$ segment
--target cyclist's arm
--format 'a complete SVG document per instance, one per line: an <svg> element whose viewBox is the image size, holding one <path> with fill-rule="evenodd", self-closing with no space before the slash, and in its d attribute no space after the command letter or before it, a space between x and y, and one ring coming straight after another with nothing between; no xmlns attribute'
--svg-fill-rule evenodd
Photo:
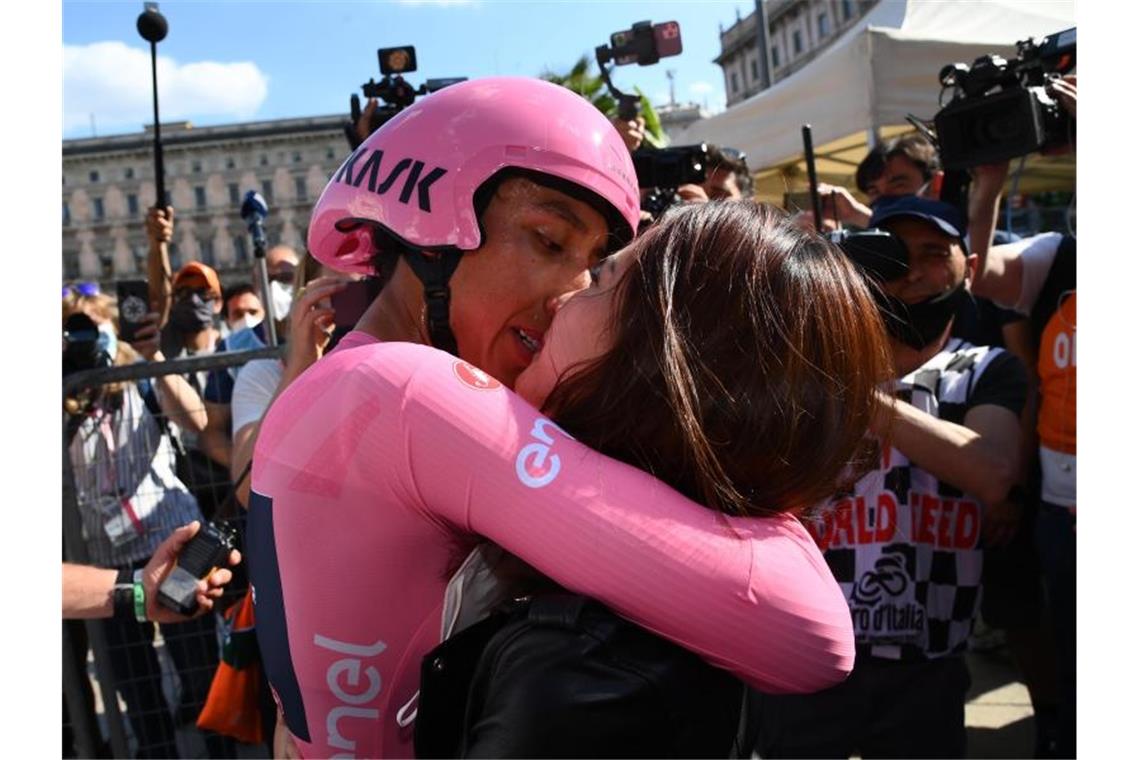
<svg viewBox="0 0 1140 760"><path fill-rule="evenodd" d="M390 344L363 361L358 353L352 371L370 375L368 397L379 408L400 410L396 431L388 414L379 415L359 442L381 477L404 471L402 485L423 511L445 524L487 537L572 591L592 596L647 629L676 642L767 692L812 692L841 681L853 667L854 647L849 610L825 562L804 528L793 517L748 520L728 517L692 502L640 470L605 457L566 437L528 404L504 388L479 391L462 383L454 358L421 346Z"/></svg>

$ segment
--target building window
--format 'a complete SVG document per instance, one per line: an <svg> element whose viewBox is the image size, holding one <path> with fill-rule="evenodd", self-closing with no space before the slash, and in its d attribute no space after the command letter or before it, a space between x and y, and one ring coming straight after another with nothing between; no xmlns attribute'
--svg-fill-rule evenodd
<svg viewBox="0 0 1140 760"><path fill-rule="evenodd" d="M62 222L64 226L70 225L71 219L69 205L67 202L63 202L62 207Z"/></svg>
<svg viewBox="0 0 1140 760"><path fill-rule="evenodd" d="M265 154L261 154L259 160L260 165L263 166L267 166L268 164L268 159L266 155Z"/></svg>
<svg viewBox="0 0 1140 760"><path fill-rule="evenodd" d="M201 161L196 160L192 162L192 173L200 173L202 169Z"/></svg>
<svg viewBox="0 0 1140 760"><path fill-rule="evenodd" d="M739 89L738 77L736 72L732 72L730 76L731 76L731 89L733 94L737 93Z"/></svg>
<svg viewBox="0 0 1140 760"><path fill-rule="evenodd" d="M207 207L205 187L201 186L196 186L194 189L196 208L203 209Z"/></svg>
<svg viewBox="0 0 1140 760"><path fill-rule="evenodd" d="M234 169L236 165L234 160L231 156L226 159L226 169Z"/></svg>
<svg viewBox="0 0 1140 760"><path fill-rule="evenodd" d="M102 198L93 198L92 202L93 206L93 217L96 221L100 221L104 219L104 206Z"/></svg>
<svg viewBox="0 0 1140 760"><path fill-rule="evenodd" d="M139 212L139 207L138 196L134 194L128 194L127 199L128 212L129 216L134 217L138 216Z"/></svg>
<svg viewBox="0 0 1140 760"><path fill-rule="evenodd" d="M802 38L800 30L793 31L793 57L799 55L802 51Z"/></svg>
<svg viewBox="0 0 1140 760"><path fill-rule="evenodd" d="M307 192L306 181L304 177L295 177L296 200L303 201L307 200Z"/></svg>
<svg viewBox="0 0 1140 760"><path fill-rule="evenodd" d="M135 175L133 167L127 167L124 171L124 179L129 180L134 179Z"/></svg>
<svg viewBox="0 0 1140 760"><path fill-rule="evenodd" d="M180 249L177 243L171 241L168 245L168 256L172 271L176 271L182 267L182 259Z"/></svg>
<svg viewBox="0 0 1140 760"><path fill-rule="evenodd" d="M842 5L842 13L844 21L848 21L852 17L853 11L851 0L843 0Z"/></svg>
<svg viewBox="0 0 1140 760"><path fill-rule="evenodd" d="M101 269L101 277L104 279L110 279L114 277L114 261L112 256L108 254L102 254L99 256Z"/></svg>
<svg viewBox="0 0 1140 760"><path fill-rule="evenodd" d="M262 190L262 195L266 203L273 203L273 188L271 180L262 180L261 184Z"/></svg>
<svg viewBox="0 0 1140 760"><path fill-rule="evenodd" d="M79 257L78 252L65 250L63 253L63 271L64 279L69 280L74 280L80 277Z"/></svg>
<svg viewBox="0 0 1140 760"><path fill-rule="evenodd" d="M139 245L130 245L131 252L134 263L136 272L146 272L146 265L147 251L146 247Z"/></svg>
<svg viewBox="0 0 1140 760"><path fill-rule="evenodd" d="M335 160L335 153L334 149L330 147L326 151L326 158L329 160Z"/></svg>
<svg viewBox="0 0 1140 760"><path fill-rule="evenodd" d="M828 18L826 14L820 14L817 19L818 35L820 39L827 37L830 32L830 27Z"/></svg>
<svg viewBox="0 0 1140 760"><path fill-rule="evenodd" d="M241 201L238 184L236 183L228 183L229 198L231 205L238 205Z"/></svg>
<svg viewBox="0 0 1140 760"><path fill-rule="evenodd" d="M298 163L302 162L302 154L299 152L294 152L292 157L294 163Z"/></svg>
<svg viewBox="0 0 1140 760"><path fill-rule="evenodd" d="M245 235L238 235L233 238L233 245L235 262L241 264L249 262Z"/></svg>
<svg viewBox="0 0 1140 760"><path fill-rule="evenodd" d="M779 48L773 46L771 50L772 59L772 63L774 68L778 67L781 65Z"/></svg>
<svg viewBox="0 0 1140 760"><path fill-rule="evenodd" d="M751 59L750 63L751 65L751 72L753 80L759 80L760 78L759 68L757 59Z"/></svg>
<svg viewBox="0 0 1140 760"><path fill-rule="evenodd" d="M199 249L201 262L209 266L214 267L215 263L213 240L209 238L199 241Z"/></svg>
<svg viewBox="0 0 1140 760"><path fill-rule="evenodd" d="M90 182L94 183L98 183L100 179L99 171L90 171L89 176Z"/></svg>

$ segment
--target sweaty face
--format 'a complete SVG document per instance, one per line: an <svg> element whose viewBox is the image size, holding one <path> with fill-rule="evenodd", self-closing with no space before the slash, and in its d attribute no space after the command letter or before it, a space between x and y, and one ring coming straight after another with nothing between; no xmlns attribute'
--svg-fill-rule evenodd
<svg viewBox="0 0 1140 760"><path fill-rule="evenodd" d="M722 169L716 169L708 175L703 186L709 200L735 200L742 197L742 193L737 183L735 173Z"/></svg>
<svg viewBox="0 0 1140 760"><path fill-rule="evenodd" d="M556 312L571 294L590 285L589 270L604 252L608 229L602 215L588 204L519 177L503 180L483 214L484 243L478 250L464 254L451 280L450 323L457 342L460 356L510 387L542 347L545 334Z"/></svg>
<svg viewBox="0 0 1140 760"><path fill-rule="evenodd" d="M883 173L876 179L872 181L866 192L869 199L873 202L880 197L884 196L907 195L917 194L926 181L918 167L906 157L901 155L895 155L886 161Z"/></svg>
<svg viewBox="0 0 1140 760"><path fill-rule="evenodd" d="M966 257L957 238L947 235L929 222L918 218L903 217L887 220L883 226L899 237L907 247L909 270L907 274L883 284L883 290L909 304L917 303L955 288L962 282L975 257Z"/></svg>
<svg viewBox="0 0 1140 760"><path fill-rule="evenodd" d="M515 388L516 392L533 405L540 408L560 377L576 365L593 360L608 350L612 344L612 337L608 331L611 317L616 309L615 301L616 287L636 259L632 248L628 247L607 259L591 271L591 283L589 287L575 294L558 312L547 334L544 347L532 364L519 375Z"/></svg>

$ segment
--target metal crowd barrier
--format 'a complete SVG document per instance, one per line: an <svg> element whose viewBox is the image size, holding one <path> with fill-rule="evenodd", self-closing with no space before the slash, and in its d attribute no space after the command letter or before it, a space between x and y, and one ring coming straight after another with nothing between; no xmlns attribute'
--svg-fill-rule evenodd
<svg viewBox="0 0 1140 760"><path fill-rule="evenodd" d="M104 425L100 416L63 413L62 497L64 561L108 567L141 567L149 556L134 557L187 521L185 513L191 509L240 528L245 515L232 499L228 467L182 466L182 478L172 483L168 476L179 471L174 438L179 438L187 457L195 456L187 438L140 401L147 383L165 375L232 371L255 359L280 358L281 347L156 362L145 362L75 373L63 379L64 398L101 391L107 406L121 405ZM194 727L217 666L221 640L221 617L212 612L186 623L161 625L118 620L63 621L63 731L65 756L112 757L257 757L256 749ZM124 510L130 521L105 518L115 508L107 490L110 483L121 496L136 497L138 509ZM209 483L201 472L215 473ZM171 490L188 492L171 497ZM133 443L123 447L124 435Z"/></svg>

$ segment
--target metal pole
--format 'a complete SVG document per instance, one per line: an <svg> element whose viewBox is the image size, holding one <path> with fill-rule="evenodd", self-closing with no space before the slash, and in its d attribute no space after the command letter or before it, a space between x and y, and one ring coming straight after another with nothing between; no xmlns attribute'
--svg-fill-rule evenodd
<svg viewBox="0 0 1140 760"><path fill-rule="evenodd" d="M270 347L277 347L278 341L275 322L277 318L274 311L267 270L265 241L254 236L254 244L255 266L261 291L264 296L264 306L266 314L264 321L267 328L266 332Z"/></svg>
<svg viewBox="0 0 1140 760"><path fill-rule="evenodd" d="M156 42L150 41L152 69L153 112L154 132L154 148L156 195L156 208L163 210L167 207L164 178L164 167L159 112L157 83L156 48Z"/></svg>
<svg viewBox="0 0 1140 760"><path fill-rule="evenodd" d="M810 193L816 230L818 233L823 231L821 204L819 195L811 128L811 124L803 124L802 133L805 155L805 159L808 175Z"/></svg>

